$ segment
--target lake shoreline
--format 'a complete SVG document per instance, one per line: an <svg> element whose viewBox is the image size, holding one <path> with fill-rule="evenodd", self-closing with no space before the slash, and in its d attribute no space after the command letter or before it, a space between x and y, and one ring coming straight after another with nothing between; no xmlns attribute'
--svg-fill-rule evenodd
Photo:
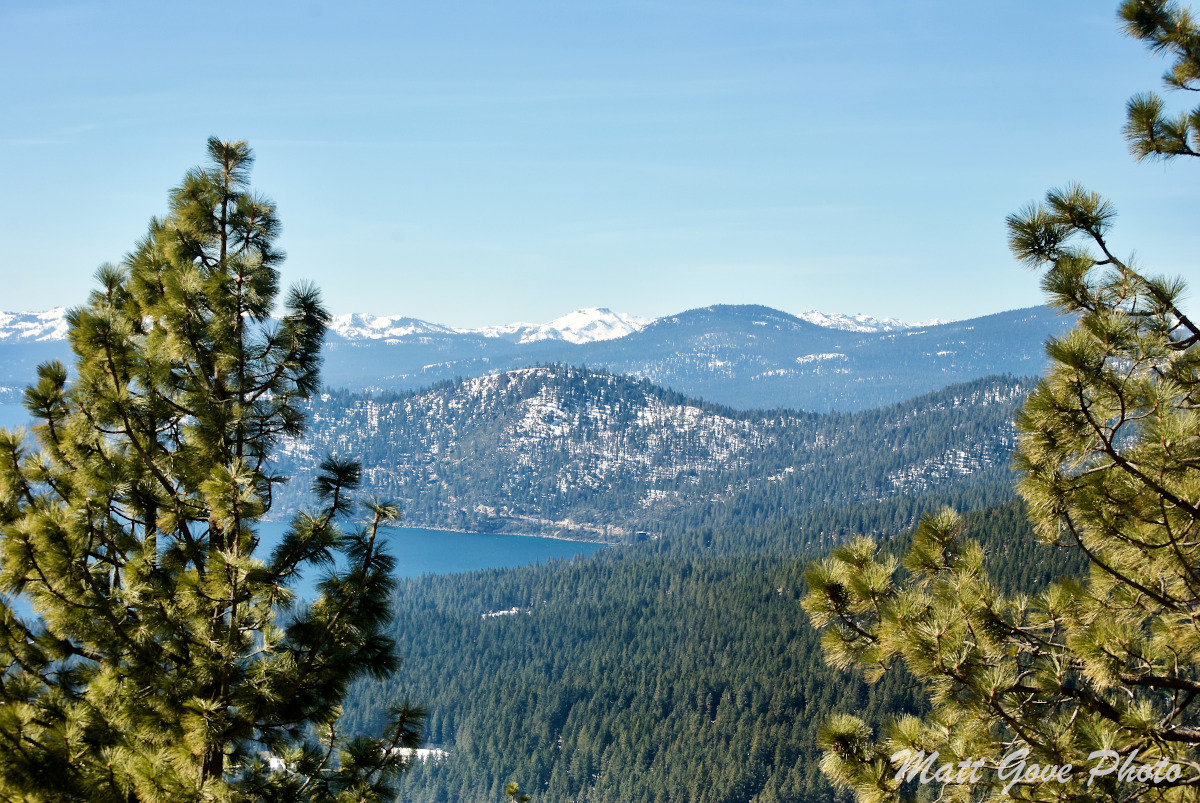
<svg viewBox="0 0 1200 803"><path fill-rule="evenodd" d="M610 546L602 543L541 536L531 537L508 533L483 533L445 529L413 527L398 523L379 535L396 560L395 579L415 578L424 574L445 575L492 569L506 569L589 556ZM256 528L263 553L269 553L280 541L290 526L288 521L261 521ZM295 588L302 593L311 594L313 584L318 578L310 572L305 573L310 575Z"/></svg>
<svg viewBox="0 0 1200 803"><path fill-rule="evenodd" d="M620 544L603 541L572 538L554 535L535 533L499 532L487 532L453 529L455 528L432 526L409 526L409 529L421 529L440 532L447 532L468 535L490 535L541 538L565 542L586 544L600 546L616 546Z"/></svg>
<svg viewBox="0 0 1200 803"><path fill-rule="evenodd" d="M417 529L466 535L487 535L539 538L565 542L611 547L621 545L618 543L596 540L581 539L538 533L510 532L487 532L458 529L440 526L423 525L417 526L402 521L402 523L382 526L392 528ZM264 523L286 525L289 520L264 519L259 522Z"/></svg>

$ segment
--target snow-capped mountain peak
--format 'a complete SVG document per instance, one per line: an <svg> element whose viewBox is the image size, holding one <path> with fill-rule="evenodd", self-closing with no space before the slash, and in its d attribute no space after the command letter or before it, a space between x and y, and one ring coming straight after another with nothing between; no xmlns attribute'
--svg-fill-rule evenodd
<svg viewBox="0 0 1200 803"><path fill-rule="evenodd" d="M562 333L562 339L578 343L616 339L642 330L655 319L634 316L626 313L616 313L607 308L586 308L573 311L550 322L547 327Z"/></svg>
<svg viewBox="0 0 1200 803"><path fill-rule="evenodd" d="M916 323L908 323L892 318L879 319L865 314L850 315L839 313L825 313L815 310L809 310L798 314L797 318L821 327L857 332L885 332L941 324L945 322L937 319Z"/></svg>
<svg viewBox="0 0 1200 803"><path fill-rule="evenodd" d="M67 339L66 307L58 307L44 312L18 312L14 313L0 312L0 343L9 344L13 343L55 341Z"/></svg>
<svg viewBox="0 0 1200 803"><path fill-rule="evenodd" d="M572 311L546 324L519 323L457 331L492 337L500 337L520 343L529 343L546 340L560 340L576 344L615 339L641 330L651 323L653 319L637 317L626 313L615 313L606 308L585 308Z"/></svg>
<svg viewBox="0 0 1200 803"><path fill-rule="evenodd" d="M639 331L653 320L622 313L615 313L605 308L589 308L572 311L546 324L519 322L503 325L474 328L456 328L402 316L377 316L365 313L355 313L333 316L329 330L348 340L381 340L398 339L415 335L446 334L474 335L490 338L499 338L521 344L547 340L556 340L579 344L617 338Z"/></svg>
<svg viewBox="0 0 1200 803"><path fill-rule="evenodd" d="M404 316L374 316L364 312L331 316L329 330L349 340L376 340L397 339L407 336L423 334L444 334L456 331L451 328Z"/></svg>

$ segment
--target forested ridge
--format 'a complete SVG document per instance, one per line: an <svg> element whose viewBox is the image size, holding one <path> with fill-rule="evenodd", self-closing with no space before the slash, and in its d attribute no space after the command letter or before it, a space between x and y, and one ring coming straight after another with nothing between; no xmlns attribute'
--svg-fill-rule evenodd
<svg viewBox="0 0 1200 803"><path fill-rule="evenodd" d="M983 378L888 407L856 413L815 414L791 410L742 411L694 400L650 383L581 368L551 365L442 384L416 393L368 395L330 392L309 405L310 428L303 438L285 444L277 468L294 479L276 494L276 511L285 511L303 503L318 457L329 450L363 461L365 487L404 503L406 520L413 525L469 530L551 534L616 542L639 530L661 533L686 520L691 525L728 520L729 510L739 511L732 524L787 518L825 507L841 508L898 497L1011 484L1007 458L1013 446L1011 418L1032 382L1007 376Z"/></svg>
<svg viewBox="0 0 1200 803"><path fill-rule="evenodd" d="M542 801L689 801L696 803L841 800L817 769L816 729L832 711L854 712L876 725L898 713L919 711L924 697L907 676L894 672L874 686L824 665L818 638L800 607L804 572L814 553L735 554L764 536L748 526L741 534L726 530L717 547L681 537L615 548L575 562L407 581L397 591L392 633L406 662L386 684L360 683L346 706L345 727L372 730L381 710L402 694L424 701L431 710L426 744L448 751L445 758L416 763L401 785L401 801L499 801L506 783L515 779ZM968 514L965 536L983 542L996 577L1010 589L1036 590L1058 577L1083 571L1077 554L1039 545L1032 538L1019 502ZM902 551L910 535L900 532L888 548ZM483 616L518 608L512 615Z"/></svg>

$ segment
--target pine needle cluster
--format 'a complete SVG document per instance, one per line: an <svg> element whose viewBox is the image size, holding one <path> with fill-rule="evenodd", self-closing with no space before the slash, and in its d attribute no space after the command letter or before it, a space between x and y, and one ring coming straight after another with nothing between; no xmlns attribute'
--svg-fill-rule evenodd
<svg viewBox="0 0 1200 803"><path fill-rule="evenodd" d="M1200 91L1200 26L1189 9L1168 0L1127 0L1121 5L1120 14L1126 33L1145 42L1152 52L1171 55L1173 61L1162 80L1169 90ZM1125 138L1135 158L1169 158L1177 156L1200 156L1200 106L1173 116L1168 113L1164 99L1155 92L1137 94L1128 102Z"/></svg>

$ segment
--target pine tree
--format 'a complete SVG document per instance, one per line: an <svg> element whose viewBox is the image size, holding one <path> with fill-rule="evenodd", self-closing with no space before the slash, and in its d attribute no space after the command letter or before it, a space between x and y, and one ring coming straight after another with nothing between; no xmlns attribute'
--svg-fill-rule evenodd
<svg viewBox="0 0 1200 803"><path fill-rule="evenodd" d="M1073 185L1009 218L1010 245L1019 260L1042 272L1042 285L1052 304L1079 320L1073 331L1046 344L1051 366L1018 415L1017 483L1040 542L1082 551L1091 570L1084 582L1063 581L1034 596L1004 596L983 570L983 551L958 539L959 518L949 509L923 520L903 561L867 538L854 540L811 569L805 607L822 634L827 661L840 668L860 667L874 681L901 663L921 680L934 706L930 717L901 717L880 744L860 718L840 715L827 721L820 737L825 774L863 801L896 800L919 792L923 778L907 759L931 760L925 774L947 799L999 799L1008 796L1034 800L1200 800L1200 704L1200 327L1182 310L1183 282L1150 275L1117 254L1109 236L1115 208L1096 194ZM1170 86L1194 89L1200 76L1200 30L1187 11L1161 0L1127 0L1120 9L1128 32L1176 58L1165 80ZM1169 120L1158 97L1144 94L1131 100L1126 134L1135 157L1194 155L1200 111ZM1045 768L1072 765L1063 776Z"/></svg>
<svg viewBox="0 0 1200 803"><path fill-rule="evenodd" d="M97 290L68 316L74 365L44 364L24 398L36 421L32 436L0 431L0 587L31 605L36 615L18 615L12 595L0 605L0 799L8 801L330 801L383 799L419 738L424 712L408 705L395 709L384 738L347 738L338 731L339 703L355 678L387 676L399 663L392 642L380 634L388 620L393 560L383 548L381 527L399 518L398 507L386 502L351 503L361 472L354 461L326 458L314 488L317 509L297 516L280 545L264 556L254 525L271 509L273 490L286 479L271 473L271 457L281 438L298 436L305 426L301 402L319 389L320 350L328 318L315 287L291 288L280 320L271 318L279 288L278 220L273 204L247 186L253 157L245 143L208 140L208 166L191 170L171 193L169 215L151 221L148 232L121 264L100 267ZM298 602L290 587L303 570L326 572L313 603Z"/></svg>

